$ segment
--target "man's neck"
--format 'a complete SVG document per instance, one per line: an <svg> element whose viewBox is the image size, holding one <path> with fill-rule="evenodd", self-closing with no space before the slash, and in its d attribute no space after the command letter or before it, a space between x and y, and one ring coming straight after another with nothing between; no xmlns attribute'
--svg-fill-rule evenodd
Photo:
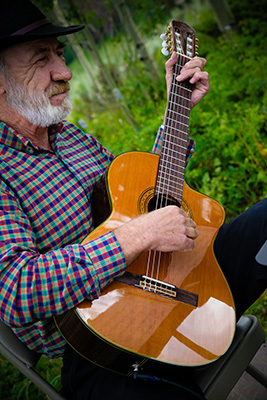
<svg viewBox="0 0 267 400"><path fill-rule="evenodd" d="M19 133L35 145L47 150L52 150L49 140L48 129L47 127L43 128L36 125L31 124L28 120L19 114L19 113L12 109L12 113L5 113L5 115L1 115L1 109L0 112L0 119Z"/></svg>

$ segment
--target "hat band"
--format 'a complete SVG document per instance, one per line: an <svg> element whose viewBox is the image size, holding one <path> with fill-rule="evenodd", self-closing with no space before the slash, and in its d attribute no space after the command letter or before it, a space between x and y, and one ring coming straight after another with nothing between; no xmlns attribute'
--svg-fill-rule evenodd
<svg viewBox="0 0 267 400"><path fill-rule="evenodd" d="M26 34L31 31L40 27L44 25L51 24L51 23L47 18L40 20L33 23L11 34L11 36L18 35L22 35Z"/></svg>

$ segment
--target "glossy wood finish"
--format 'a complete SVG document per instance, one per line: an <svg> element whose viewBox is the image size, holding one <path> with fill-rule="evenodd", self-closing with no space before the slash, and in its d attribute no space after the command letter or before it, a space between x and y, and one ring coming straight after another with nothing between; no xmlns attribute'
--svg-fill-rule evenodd
<svg viewBox="0 0 267 400"><path fill-rule="evenodd" d="M109 363L108 357L102 357L109 346L114 350L130 352L151 359L181 365L201 365L216 359L226 351L230 344L235 331L235 315L232 297L224 277L214 257L212 245L217 232L224 219L224 210L216 201L190 189L185 183L184 190L183 207L196 222L199 233L194 250L189 252L162 253L159 279L198 294L198 306L194 307L162 296L120 283L115 281L104 290L100 298L91 302L86 300L74 312L72 328L76 334L63 332L73 347L87 358L97 363L103 358L102 364ZM112 209L111 216L85 239L84 243L105 233L146 211L146 205L156 178L159 157L149 153L130 152L118 156L111 165L108 175L108 184ZM91 355L96 349L89 345L81 349L79 333L73 325L79 326L79 319L87 330L98 336L103 342L98 354ZM127 269L137 274L146 274L148 253L144 253ZM123 373L127 373L128 365ZM116 369L113 364L111 369Z"/></svg>
<svg viewBox="0 0 267 400"><path fill-rule="evenodd" d="M186 55L179 54L174 70L166 116L164 135L160 157L149 153L131 152L120 155L113 162L108 171L107 180L111 209L110 217L84 240L83 244L148 211L155 194L165 198L174 198L197 224L199 236L196 240L196 247L190 252L155 253L151 252L142 254L129 266L128 271L138 275L144 275L174 285L178 288L198 295L197 306L170 298L116 281L109 285L103 292L99 299L92 301L84 301L77 309L55 318L61 333L76 351L97 364L120 373L130 375L133 370L132 365L137 363L144 368L148 364L161 364L194 366L208 363L216 359L226 351L232 340L235 329L235 313L233 301L229 288L213 254L213 242L217 232L224 219L224 210L217 202L189 188L184 182L184 174L192 85L187 81L178 84L175 78L184 64L189 60ZM180 21L172 21L172 30L173 49L176 50L176 34L180 35L178 41L186 54L188 49L194 57L195 31Z"/></svg>

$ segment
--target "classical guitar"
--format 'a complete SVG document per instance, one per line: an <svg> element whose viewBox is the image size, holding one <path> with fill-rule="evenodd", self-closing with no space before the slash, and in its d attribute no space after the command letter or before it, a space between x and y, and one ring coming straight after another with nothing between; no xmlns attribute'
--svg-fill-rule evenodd
<svg viewBox="0 0 267 400"><path fill-rule="evenodd" d="M195 55L195 31L185 23L173 20L166 33L167 42L178 55L178 60L175 65L167 109L164 135L160 156L144 152L132 152L121 154L112 162L106 177L111 212L108 218L85 239L85 243L115 228L140 214L171 204L182 207L196 223L199 235L196 241L196 247L190 252L161 253L152 251L142 253L127 269L126 273L112 282L102 293L98 299L81 303L78 307L61 316L56 317L56 322L61 333L72 347L86 358L103 367L130 376L133 371L140 368L144 370L168 364L172 366L193 366L207 364L219 358L229 347L235 331L235 312L232 296L227 283L216 261L213 251L213 243L218 230L224 219L224 211L221 205L212 199L191 189L184 181L184 175L192 85L187 81L178 83L175 78L185 63Z"/></svg>

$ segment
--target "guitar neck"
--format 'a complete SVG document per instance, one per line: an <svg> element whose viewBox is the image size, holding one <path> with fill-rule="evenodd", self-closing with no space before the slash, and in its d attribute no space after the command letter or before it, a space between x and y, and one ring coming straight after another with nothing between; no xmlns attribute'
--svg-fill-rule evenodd
<svg viewBox="0 0 267 400"><path fill-rule="evenodd" d="M177 82L176 77L180 74L180 70L189 59L185 55L178 54L178 59L175 65L168 102L163 140L160 156L156 186L155 190L155 194L166 194L170 197L175 199L181 204L183 192L184 174L186 159L187 140L189 128L189 120L192 90L193 86L188 81Z"/></svg>

